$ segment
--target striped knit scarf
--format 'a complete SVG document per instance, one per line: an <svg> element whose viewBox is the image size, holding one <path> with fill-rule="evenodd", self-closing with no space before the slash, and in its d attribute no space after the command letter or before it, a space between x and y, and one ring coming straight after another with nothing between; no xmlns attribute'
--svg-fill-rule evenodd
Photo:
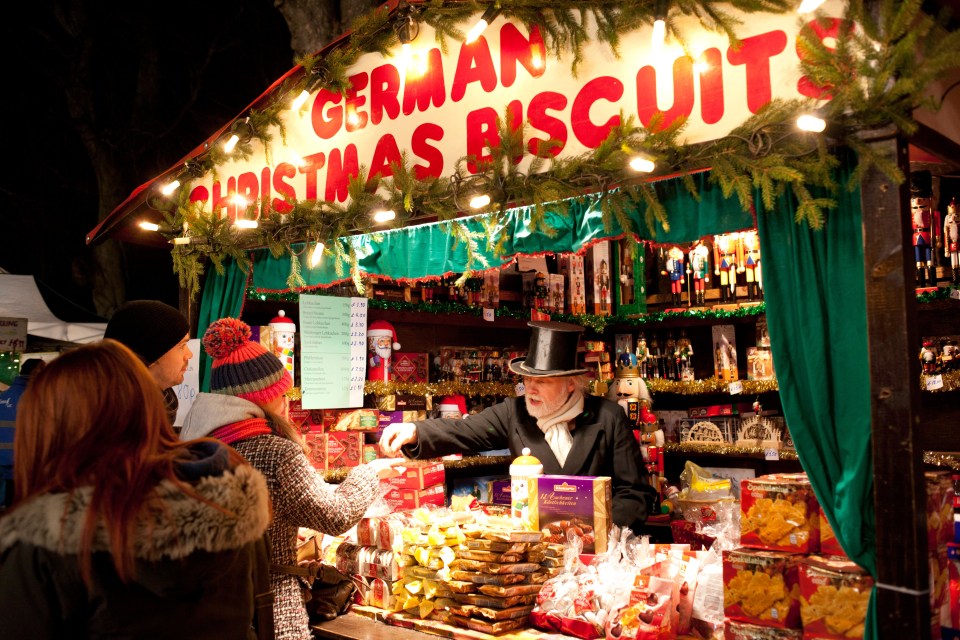
<svg viewBox="0 0 960 640"><path fill-rule="evenodd" d="M250 418L221 427L211 432L208 436L218 439L227 444L232 444L236 442L260 435L273 434L274 432L265 418Z"/></svg>

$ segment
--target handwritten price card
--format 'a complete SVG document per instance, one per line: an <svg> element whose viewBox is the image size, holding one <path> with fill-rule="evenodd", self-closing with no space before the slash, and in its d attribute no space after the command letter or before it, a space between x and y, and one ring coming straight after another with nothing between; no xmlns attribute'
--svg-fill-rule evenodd
<svg viewBox="0 0 960 640"><path fill-rule="evenodd" d="M362 407L366 365L367 300L363 298L349 298L309 295L300 296L301 348L301 376L302 408L307 409Z"/></svg>

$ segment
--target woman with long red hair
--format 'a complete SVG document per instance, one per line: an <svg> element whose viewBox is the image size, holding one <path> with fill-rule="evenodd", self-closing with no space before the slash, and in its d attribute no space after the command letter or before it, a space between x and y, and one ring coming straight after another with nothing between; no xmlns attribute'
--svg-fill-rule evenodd
<svg viewBox="0 0 960 640"><path fill-rule="evenodd" d="M265 479L231 449L212 439L181 442L170 425L160 391L143 364L124 345L107 340L60 355L32 380L19 405L14 450L15 503L0 521L0 630L9 638L125 637L148 638L253 638L254 550L269 524L270 508Z"/></svg>

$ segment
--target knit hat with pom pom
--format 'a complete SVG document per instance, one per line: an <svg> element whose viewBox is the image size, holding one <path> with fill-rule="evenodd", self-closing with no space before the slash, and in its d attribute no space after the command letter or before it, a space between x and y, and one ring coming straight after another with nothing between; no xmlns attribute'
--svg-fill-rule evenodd
<svg viewBox="0 0 960 640"><path fill-rule="evenodd" d="M210 388L210 392L243 398L262 406L269 403L289 390L292 385L292 378L278 358L258 343L250 341L251 331L247 324L235 318L223 318L211 324L205 333L202 340L205 350L213 359Z"/></svg>

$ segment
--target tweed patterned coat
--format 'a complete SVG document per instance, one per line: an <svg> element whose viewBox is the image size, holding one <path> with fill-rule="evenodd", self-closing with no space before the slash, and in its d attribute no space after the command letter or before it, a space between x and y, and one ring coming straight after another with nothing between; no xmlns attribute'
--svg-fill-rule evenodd
<svg viewBox="0 0 960 640"><path fill-rule="evenodd" d="M122 583L117 576L111 556L109 535L102 521L95 532L92 547L90 587L84 584L78 564L82 530L93 491L89 486L71 493L50 493L34 497L0 519L0 636L11 639L60 640L67 638L186 638L211 640L252 638L254 546L262 537L270 518L269 500L264 476L245 463L231 470L214 459L227 460L224 446L215 447L208 459L195 457L189 461L191 484L201 499L185 493L171 481L162 481L155 490L156 499L138 514L134 550L135 574L131 582ZM211 445L204 445L200 455L210 454Z"/></svg>
<svg viewBox="0 0 960 640"><path fill-rule="evenodd" d="M269 528L272 564L296 565L297 529L304 526L329 535L342 534L358 523L368 507L378 495L378 474L366 464L353 469L339 485L328 484L314 468L300 446L287 439L273 435L260 435L233 444L234 448L267 478L268 490L273 502L273 520ZM264 415L257 405L241 398L215 394L199 394L185 421L180 437L195 438L239 421ZM295 576L275 573L270 576L274 595L274 616L275 636L277 640L308 640L311 636L303 603L300 579Z"/></svg>

